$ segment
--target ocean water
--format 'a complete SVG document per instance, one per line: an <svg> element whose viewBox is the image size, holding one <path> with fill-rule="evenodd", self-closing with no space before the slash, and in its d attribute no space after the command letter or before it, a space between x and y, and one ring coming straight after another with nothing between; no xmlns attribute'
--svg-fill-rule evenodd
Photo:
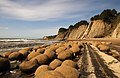
<svg viewBox="0 0 120 78"><path fill-rule="evenodd" d="M39 45L48 44L46 45L50 44L55 43L60 41L51 41L36 39L30 39L16 38L0 38L0 53L6 52L9 51L14 51L18 50L22 48L28 47L32 47L38 45Z"/></svg>

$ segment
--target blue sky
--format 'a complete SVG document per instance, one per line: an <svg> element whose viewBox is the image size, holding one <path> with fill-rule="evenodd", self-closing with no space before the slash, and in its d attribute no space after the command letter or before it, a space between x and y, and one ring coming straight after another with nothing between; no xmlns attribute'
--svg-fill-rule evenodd
<svg viewBox="0 0 120 78"><path fill-rule="evenodd" d="M116 9L119 13L120 11L120 0L0 0L0 38L10 38L14 37L15 38L40 38L47 35L52 35L57 34L58 29L61 27L66 27L66 29L69 25L74 24L79 21L82 20L89 20L93 16L100 13L105 9Z"/></svg>

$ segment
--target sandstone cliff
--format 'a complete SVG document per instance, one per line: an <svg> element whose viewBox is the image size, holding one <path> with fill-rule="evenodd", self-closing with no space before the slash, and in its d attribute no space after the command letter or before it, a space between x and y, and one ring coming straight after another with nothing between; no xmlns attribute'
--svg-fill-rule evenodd
<svg viewBox="0 0 120 78"><path fill-rule="evenodd" d="M68 29L59 28L61 29L59 29L57 37L55 39L59 40L66 39L76 39L81 38L81 37L84 33L88 25L88 22L83 20L77 23L73 26L74 25L70 25Z"/></svg>
<svg viewBox="0 0 120 78"><path fill-rule="evenodd" d="M114 31L113 32L111 37L116 38L120 38L120 15L119 13L115 22L116 27Z"/></svg>
<svg viewBox="0 0 120 78"><path fill-rule="evenodd" d="M85 21L81 21L77 23L74 25L70 25L69 28L65 29L66 28L60 28L56 37L54 38L58 40L69 39L76 39L91 38L103 38L107 37L120 38L120 13L116 13L118 12L114 9L113 10L107 9L108 10L104 10L101 14L95 15L95 16L91 18L89 24L88 22L84 20Z"/></svg>
<svg viewBox="0 0 120 78"><path fill-rule="evenodd" d="M91 29L88 34L87 37L88 38L99 38L107 36L109 34L112 27L112 25L107 23L102 20L97 20L93 21L93 23Z"/></svg>

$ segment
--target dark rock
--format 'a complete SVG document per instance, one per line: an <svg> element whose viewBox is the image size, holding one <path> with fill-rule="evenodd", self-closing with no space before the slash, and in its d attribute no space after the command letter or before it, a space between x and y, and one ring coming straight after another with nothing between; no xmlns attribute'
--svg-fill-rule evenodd
<svg viewBox="0 0 120 78"><path fill-rule="evenodd" d="M0 72L3 72L10 69L10 63L8 59L6 58L4 58L0 57Z"/></svg>

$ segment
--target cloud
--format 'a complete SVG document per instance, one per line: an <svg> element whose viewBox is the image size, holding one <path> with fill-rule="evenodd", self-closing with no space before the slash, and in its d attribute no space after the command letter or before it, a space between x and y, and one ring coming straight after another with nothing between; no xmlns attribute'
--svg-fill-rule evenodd
<svg viewBox="0 0 120 78"><path fill-rule="evenodd" d="M8 30L9 28L4 26L0 26L0 30Z"/></svg>
<svg viewBox="0 0 120 78"><path fill-rule="evenodd" d="M107 6L107 4L104 4L103 0L101 2L102 6L100 5L99 4L100 1L92 0L90 1L86 0L82 1L84 0L74 0L76 1L72 0L0 0L0 14L7 17L8 18L18 19L20 20L37 21L42 20L57 19L72 18L70 17L74 18L79 15L79 17L81 13L81 18L83 13L84 17L86 13L89 12L94 11L94 10L103 8Z"/></svg>

